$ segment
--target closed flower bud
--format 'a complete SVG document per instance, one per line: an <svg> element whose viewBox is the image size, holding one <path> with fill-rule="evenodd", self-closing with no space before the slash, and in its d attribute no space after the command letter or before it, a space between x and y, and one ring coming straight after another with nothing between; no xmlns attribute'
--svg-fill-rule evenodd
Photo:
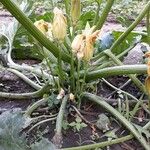
<svg viewBox="0 0 150 150"><path fill-rule="evenodd" d="M64 16L62 11L56 7L54 9L54 18L52 26L52 31L54 38L58 39L59 40L64 40L65 37L67 33L67 21L65 16Z"/></svg>
<svg viewBox="0 0 150 150"><path fill-rule="evenodd" d="M81 4L80 0L71 0L71 16L73 24L74 26L76 24L80 16L81 10L81 6L80 2Z"/></svg>
<svg viewBox="0 0 150 150"><path fill-rule="evenodd" d="M46 33L48 30L48 23L46 22L42 19L40 20L35 22L34 24L43 34L47 34Z"/></svg>

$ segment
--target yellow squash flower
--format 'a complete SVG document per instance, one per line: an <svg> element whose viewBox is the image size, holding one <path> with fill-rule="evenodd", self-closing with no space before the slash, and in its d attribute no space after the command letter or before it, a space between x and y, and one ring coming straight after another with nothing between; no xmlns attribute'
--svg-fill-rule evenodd
<svg viewBox="0 0 150 150"><path fill-rule="evenodd" d="M54 18L52 26L52 31L54 38L58 39L59 40L64 40L65 37L67 33L67 21L65 16L64 16L62 11L56 7L55 6L53 13L54 11Z"/></svg>
<svg viewBox="0 0 150 150"><path fill-rule="evenodd" d="M83 50L84 48L84 46L85 36L81 34L80 34L76 36L73 41L71 45L72 49L72 51L76 56L77 54L77 58L79 59L82 59L84 54Z"/></svg>
<svg viewBox="0 0 150 150"><path fill-rule="evenodd" d="M90 35L87 35L86 38L86 42L85 46L86 44L84 51L84 59L85 61L89 61L93 56L94 50L94 44L99 33L99 31L96 31Z"/></svg>
<svg viewBox="0 0 150 150"><path fill-rule="evenodd" d="M98 35L99 35L99 30L98 30L94 32L93 32L95 27L94 25L91 29L88 23L87 24L85 28L86 29L82 31L82 34L77 35L74 39L71 46L72 48L73 53L76 54L76 55L78 59L82 59L82 57L85 61L89 61L92 57L94 52L94 44Z"/></svg>

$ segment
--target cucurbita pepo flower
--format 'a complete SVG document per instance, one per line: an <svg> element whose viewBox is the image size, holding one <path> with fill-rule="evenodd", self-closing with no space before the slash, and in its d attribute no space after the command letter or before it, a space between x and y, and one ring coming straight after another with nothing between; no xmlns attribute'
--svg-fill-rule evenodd
<svg viewBox="0 0 150 150"><path fill-rule="evenodd" d="M53 13L54 11L54 18L52 26L52 31L54 38L58 39L59 40L64 40L65 37L67 33L67 20L65 16L64 16L62 11L56 7L55 6Z"/></svg>
<svg viewBox="0 0 150 150"><path fill-rule="evenodd" d="M71 45L72 49L72 51L76 56L77 54L77 58L79 59L82 59L84 55L84 51L83 53L84 50L83 50L85 46L85 36L82 34L80 34L76 36L73 41Z"/></svg>
<svg viewBox="0 0 150 150"><path fill-rule="evenodd" d="M77 35L74 39L71 46L72 48L72 52L76 55L78 59L82 59L82 57L85 61L89 61L92 57L94 52L94 44L96 40L97 36L98 36L100 31L98 30L94 32L93 32L95 27L96 26L94 26L90 28L89 24L87 22L86 28L85 26L85 30L82 31L82 34Z"/></svg>

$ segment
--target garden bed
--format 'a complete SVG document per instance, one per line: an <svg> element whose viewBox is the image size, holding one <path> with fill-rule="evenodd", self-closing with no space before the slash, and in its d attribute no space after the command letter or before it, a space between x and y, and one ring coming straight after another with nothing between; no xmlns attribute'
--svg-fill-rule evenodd
<svg viewBox="0 0 150 150"><path fill-rule="evenodd" d="M149 42L150 27L149 26L149 12L150 2L146 5L138 16L131 17L128 21L133 23L126 24L122 22L125 26L129 26L127 29L117 22L114 13L116 10L115 6L110 14L110 10L115 0L108 1L105 6L101 1L97 1L91 8L83 3L85 7L84 13L80 14L81 3L73 0L70 2L65 0L64 4L58 1L58 6L63 7L67 15L63 14L62 10L55 7L53 13L50 12L43 14L43 10L47 11L47 7L38 8L41 14L31 14L27 7L31 8L27 2L20 2L20 9L12 2L7 0L1 1L12 14L5 10L0 8L0 33L1 45L0 62L1 62L0 75L0 149L5 150L34 150L38 148L43 150L56 149L69 150L88 149L127 150L149 150L150 137L149 128L149 124L150 114L149 109L150 105L149 96L150 95L149 80ZM96 8L97 13L93 13L92 8ZM31 22L24 14L31 17ZM104 11L100 12L101 4ZM21 29L17 20L22 24ZM146 14L147 18L141 21ZM7 27L7 23L12 25ZM53 8L50 1L49 5ZM18 19L14 20L13 16Z"/></svg>

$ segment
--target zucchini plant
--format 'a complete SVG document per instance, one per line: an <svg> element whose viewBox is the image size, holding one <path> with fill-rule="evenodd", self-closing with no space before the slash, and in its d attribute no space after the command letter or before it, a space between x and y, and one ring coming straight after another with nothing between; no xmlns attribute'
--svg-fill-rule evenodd
<svg viewBox="0 0 150 150"><path fill-rule="evenodd" d="M1 36L6 42L5 53L0 53L4 59L5 64L1 69L10 71L18 76L35 89L35 92L25 93L12 93L0 92L0 97L12 99L31 99L36 98L40 99L27 108L24 114L31 122L37 119L32 117L32 113L39 107L44 104L48 104L51 108L60 105L58 113L52 117L37 123L30 130L43 123L49 121L56 120L56 125L55 134L52 141L57 148L61 149L63 140L62 131L62 125L63 123L65 110L72 104L76 111L81 109L83 100L89 100L103 107L120 121L132 134L113 140L100 143L77 147L69 148L62 148L65 150L88 149L92 149L106 146L122 142L131 139L135 137L146 150L150 150L148 143L144 137L129 120L105 101L103 97L99 97L89 92L88 89L89 84L97 83L98 80L109 76L123 75L127 75L140 91L149 96L149 70L149 60L147 64L129 65L124 65L121 61L122 57L125 55L138 43L145 40L150 45L150 25L149 21L150 7L150 2L148 2L141 12L131 25L114 40L113 41L110 37L108 46L105 40L96 44L96 42L101 35L101 30L106 21L108 15L115 1L113 0L108 0L102 11L100 10L100 6L103 0L96 0L91 2L96 2L97 8L94 13L88 12L82 12L82 1L78 0L64 0L62 8L53 7L49 15L49 19L30 19L29 16L31 11L31 7L27 7L27 4L31 4L27 0L22 2L20 6L15 2L11 0L0 0L3 5L16 19L13 20L12 24L0 31ZM12 58L12 51L16 36L19 31L20 25L25 28L29 35L36 50L34 52L35 55L40 55L42 60L43 65L39 64L38 66L20 65L14 62ZM144 32L135 34L135 37L140 35L141 37L125 46L121 46L125 40L130 39L133 30L140 22L146 16L146 31ZM137 77L138 74L148 74L146 82L146 87ZM142 102L128 93L124 93L129 97L134 98L140 106L142 106ZM31 80L24 72L28 72L34 74L35 80ZM142 129L147 131L149 127L149 121ZM146 108L149 113L150 110L150 101ZM90 125L90 123L85 121L82 116L78 116L86 123ZM149 50L145 56L149 58ZM1 52L5 50L1 45Z"/></svg>

